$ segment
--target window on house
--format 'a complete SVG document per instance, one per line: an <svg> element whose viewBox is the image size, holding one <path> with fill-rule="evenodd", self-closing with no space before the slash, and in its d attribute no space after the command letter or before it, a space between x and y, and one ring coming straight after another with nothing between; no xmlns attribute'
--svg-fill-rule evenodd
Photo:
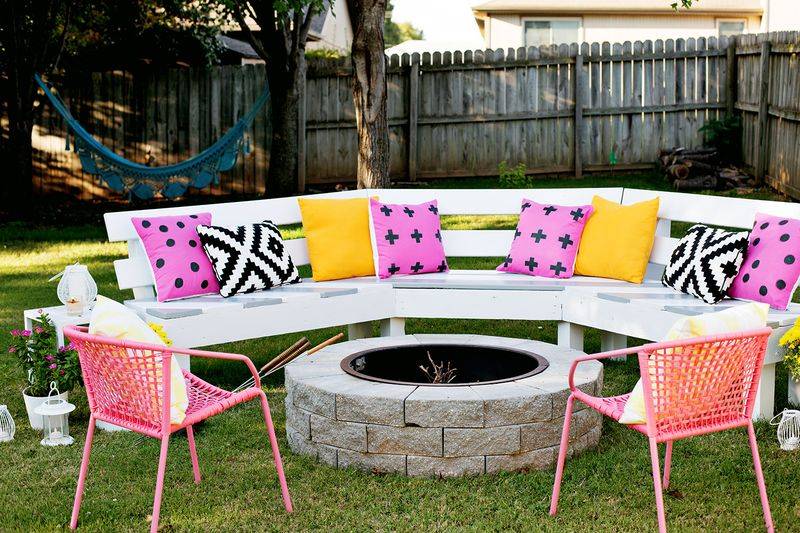
<svg viewBox="0 0 800 533"><path fill-rule="evenodd" d="M524 46L532 46L579 42L580 20L526 20L524 23Z"/></svg>
<svg viewBox="0 0 800 533"><path fill-rule="evenodd" d="M718 35L719 37L736 35L740 34L745 33L745 20L720 20L717 22L718 30Z"/></svg>

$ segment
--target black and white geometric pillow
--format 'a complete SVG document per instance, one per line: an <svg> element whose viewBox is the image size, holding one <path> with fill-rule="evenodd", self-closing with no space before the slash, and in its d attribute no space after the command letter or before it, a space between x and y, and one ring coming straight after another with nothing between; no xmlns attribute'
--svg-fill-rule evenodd
<svg viewBox="0 0 800 533"><path fill-rule="evenodd" d="M225 297L264 290L280 285L300 282L301 278L290 256L285 247L279 229L269 220L259 223L232 228L198 225L197 232L204 249L211 262L220 286L220 295Z"/></svg>
<svg viewBox="0 0 800 533"><path fill-rule="evenodd" d="M748 244L748 232L731 232L702 225L696 225L691 227L672 253L669 263L666 267L662 279L663 285L697 297L710 304L714 304L725 298L728 289L737 275L742 264Z"/></svg>

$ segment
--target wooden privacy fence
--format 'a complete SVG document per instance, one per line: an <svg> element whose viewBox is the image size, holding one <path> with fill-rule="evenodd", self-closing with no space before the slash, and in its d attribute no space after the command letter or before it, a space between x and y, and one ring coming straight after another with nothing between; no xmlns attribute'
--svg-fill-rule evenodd
<svg viewBox="0 0 800 533"><path fill-rule="evenodd" d="M581 173L609 169L612 158L619 169L650 168L660 148L701 145L700 127L710 119L738 111L743 115L743 144L745 159L787 192L800 194L800 154L797 147L800 82L797 66L797 33L768 35L608 44L593 43L389 57L387 72L392 179L403 181L428 178L496 175L499 162L525 163L529 173ZM260 65L131 72L76 73L57 83L79 120L110 148L135 161L168 164L187 157L208 146L244 113L264 87L264 67ZM310 62L301 118L300 162L302 183L307 186L354 181L357 151L349 59ZM82 172L72 152L64 152L63 123L45 106L34 133L36 185L40 192L65 192L88 200L110 194ZM270 124L267 109L258 116L249 134L254 151L223 176L221 184L200 194L263 194L269 161Z"/></svg>

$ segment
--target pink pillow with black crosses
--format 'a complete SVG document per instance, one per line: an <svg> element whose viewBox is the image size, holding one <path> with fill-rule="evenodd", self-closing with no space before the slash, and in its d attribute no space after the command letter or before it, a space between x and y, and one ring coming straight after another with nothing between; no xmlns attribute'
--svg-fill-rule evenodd
<svg viewBox="0 0 800 533"><path fill-rule="evenodd" d="M568 278L573 275L574 265L583 230L587 221L593 212L593 205L567 206L540 204L528 199L523 199L518 223L509 253L502 264L497 267L498 271L554 278Z"/></svg>
<svg viewBox="0 0 800 533"><path fill-rule="evenodd" d="M219 293L219 285L210 262L202 246L196 230L198 225L211 225L211 213L200 213L190 215L131 218L133 225L143 244L153 274L158 302L162 302L203 295L215 294Z"/></svg>
<svg viewBox="0 0 800 533"><path fill-rule="evenodd" d="M371 213L378 256L378 274L381 279L400 274L418 274L432 272L444 272L449 270L442 243L437 201L434 200L420 204L385 204L370 198Z"/></svg>
<svg viewBox="0 0 800 533"><path fill-rule="evenodd" d="M800 276L800 220L764 214L757 214L743 264L728 293L732 297L766 303L773 308L783 310L787 308Z"/></svg>

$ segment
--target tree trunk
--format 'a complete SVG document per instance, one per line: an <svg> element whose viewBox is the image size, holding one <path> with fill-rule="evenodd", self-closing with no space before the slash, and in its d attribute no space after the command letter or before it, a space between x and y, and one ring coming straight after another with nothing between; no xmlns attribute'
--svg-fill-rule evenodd
<svg viewBox="0 0 800 533"><path fill-rule="evenodd" d="M354 86L353 90L358 136L358 158L357 179L359 188L385 188L391 185L389 177L389 142L387 112L387 88L383 30L386 6L386 0L348 0L348 6L354 33L351 54L351 59L354 72Z"/></svg>
<svg viewBox="0 0 800 533"><path fill-rule="evenodd" d="M4 209L15 217L26 217L30 215L33 191L32 158L33 153L31 136L33 127L33 101L32 74L23 69L14 69L7 85L8 89L7 109L8 117L8 143L4 156L6 160L4 170L8 178L1 194ZM31 81L23 77L30 74ZM24 71L22 76L18 75L20 70Z"/></svg>
<svg viewBox="0 0 800 533"><path fill-rule="evenodd" d="M270 83L272 133L268 174L266 178L265 189L267 197L282 197L297 194L298 113L299 103L297 89L285 80L276 80Z"/></svg>

